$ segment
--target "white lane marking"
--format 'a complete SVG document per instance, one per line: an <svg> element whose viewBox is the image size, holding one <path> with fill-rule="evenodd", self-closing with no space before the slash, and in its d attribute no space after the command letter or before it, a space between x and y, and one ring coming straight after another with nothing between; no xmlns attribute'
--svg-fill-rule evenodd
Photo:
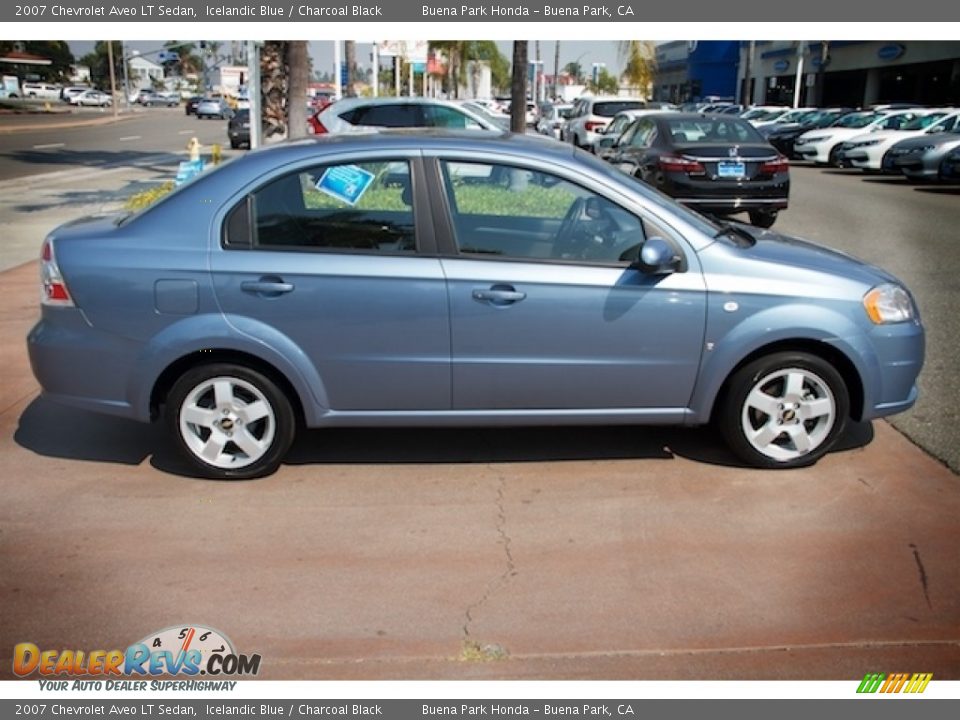
<svg viewBox="0 0 960 720"><path fill-rule="evenodd" d="M178 135L181 135L192 134L196 131L190 130L182 130L178 132Z"/></svg>
<svg viewBox="0 0 960 720"><path fill-rule="evenodd" d="M119 138L118 141L122 142L127 141L138 140L142 138L143 137L138 135L136 136L128 136Z"/></svg>
<svg viewBox="0 0 960 720"><path fill-rule="evenodd" d="M48 144L33 145L33 149L44 149L64 147L67 144L63 143L52 143Z"/></svg>

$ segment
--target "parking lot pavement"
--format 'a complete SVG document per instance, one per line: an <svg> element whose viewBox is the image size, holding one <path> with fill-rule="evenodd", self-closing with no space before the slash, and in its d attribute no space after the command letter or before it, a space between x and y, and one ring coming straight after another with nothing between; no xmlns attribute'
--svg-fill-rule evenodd
<svg viewBox="0 0 960 720"><path fill-rule="evenodd" d="M152 631L182 622L205 623L226 633L240 652L262 654L264 678L824 678L856 680L876 668L933 672L936 678L960 678L960 568L956 560L960 490L958 478L883 422L853 428L841 450L804 471L764 472L740 468L709 431L632 428L551 428L512 430L343 430L305 433L275 477L249 482L208 482L185 477L160 429L62 408L37 397L22 339L36 316L36 266L32 263L1 274L0 498L0 677L10 677L12 645L26 640L48 648L105 649L128 646Z"/></svg>

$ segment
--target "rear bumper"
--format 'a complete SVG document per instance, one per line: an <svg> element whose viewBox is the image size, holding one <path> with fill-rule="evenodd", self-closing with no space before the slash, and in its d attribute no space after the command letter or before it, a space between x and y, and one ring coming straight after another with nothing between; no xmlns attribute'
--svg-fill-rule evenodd
<svg viewBox="0 0 960 720"><path fill-rule="evenodd" d="M137 414L128 399L129 368L136 366L137 345L110 334L95 329L87 324L80 310L64 308L43 308L43 318L33 327L27 338L28 353L32 371L46 396L60 403L96 412L145 421L149 420L149 410Z"/></svg>

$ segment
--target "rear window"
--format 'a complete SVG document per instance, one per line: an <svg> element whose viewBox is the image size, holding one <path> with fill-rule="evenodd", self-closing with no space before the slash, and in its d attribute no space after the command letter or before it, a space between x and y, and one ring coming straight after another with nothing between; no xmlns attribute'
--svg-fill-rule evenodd
<svg viewBox="0 0 960 720"><path fill-rule="evenodd" d="M645 107L645 102L638 100L627 100L623 101L608 101L598 102L593 105L593 114L603 117L612 117L623 110L641 109Z"/></svg>
<svg viewBox="0 0 960 720"><path fill-rule="evenodd" d="M739 143L765 143L765 139L747 122L736 118L710 117L706 117L693 120L666 120L669 136L675 144L706 144L734 142Z"/></svg>

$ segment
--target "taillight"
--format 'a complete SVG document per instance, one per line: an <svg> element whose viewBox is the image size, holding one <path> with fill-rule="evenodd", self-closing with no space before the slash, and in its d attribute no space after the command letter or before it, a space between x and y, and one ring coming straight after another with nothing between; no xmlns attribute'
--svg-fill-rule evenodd
<svg viewBox="0 0 960 720"><path fill-rule="evenodd" d="M705 167L699 162L682 156L664 155L659 158L659 165L662 170L669 172L683 172L690 175L705 175Z"/></svg>
<svg viewBox="0 0 960 720"><path fill-rule="evenodd" d="M318 118L317 115L314 115L309 118L309 123L313 130L313 134L326 134L329 132Z"/></svg>
<svg viewBox="0 0 960 720"><path fill-rule="evenodd" d="M789 160L784 156L780 154L776 160L764 162L761 166L759 170L761 174L775 174L789 171Z"/></svg>
<svg viewBox="0 0 960 720"><path fill-rule="evenodd" d="M597 132L605 128L607 124L606 122L590 121L586 121L584 125L585 130L589 132Z"/></svg>
<svg viewBox="0 0 960 720"><path fill-rule="evenodd" d="M45 240L42 247L41 258L41 281L42 285L41 296L41 304L50 306L74 307L74 303L70 295L55 258L52 240Z"/></svg>

